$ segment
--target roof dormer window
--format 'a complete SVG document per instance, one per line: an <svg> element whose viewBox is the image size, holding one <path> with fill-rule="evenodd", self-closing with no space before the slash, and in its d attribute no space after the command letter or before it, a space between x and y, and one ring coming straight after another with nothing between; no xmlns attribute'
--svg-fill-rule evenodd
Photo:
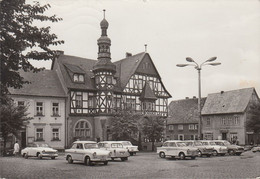
<svg viewBox="0 0 260 179"><path fill-rule="evenodd" d="M73 77L73 81L75 82L79 82L80 83L84 82L84 75L82 74L74 74Z"/></svg>

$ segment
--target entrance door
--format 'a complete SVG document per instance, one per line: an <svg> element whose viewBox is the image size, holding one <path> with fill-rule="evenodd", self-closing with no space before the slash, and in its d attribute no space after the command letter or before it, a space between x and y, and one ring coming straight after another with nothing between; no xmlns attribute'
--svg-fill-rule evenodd
<svg viewBox="0 0 260 179"><path fill-rule="evenodd" d="M25 148L26 146L26 132L24 131L25 132L21 132L21 148Z"/></svg>
<svg viewBox="0 0 260 179"><path fill-rule="evenodd" d="M227 133L222 133L222 140L227 140Z"/></svg>

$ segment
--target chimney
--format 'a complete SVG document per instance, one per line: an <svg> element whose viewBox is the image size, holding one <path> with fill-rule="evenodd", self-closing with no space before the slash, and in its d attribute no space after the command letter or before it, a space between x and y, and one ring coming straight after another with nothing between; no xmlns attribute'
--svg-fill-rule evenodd
<svg viewBox="0 0 260 179"><path fill-rule="evenodd" d="M193 99L196 99L196 96L193 96Z"/></svg>
<svg viewBox="0 0 260 179"><path fill-rule="evenodd" d="M132 53L126 52L126 57L128 57L132 56Z"/></svg>
<svg viewBox="0 0 260 179"><path fill-rule="evenodd" d="M221 91L221 94L225 93L223 92L225 91Z"/></svg>
<svg viewBox="0 0 260 179"><path fill-rule="evenodd" d="M64 55L64 51L61 50L57 50L57 54L60 55Z"/></svg>
<svg viewBox="0 0 260 179"><path fill-rule="evenodd" d="M185 99L189 99L189 97L185 97Z"/></svg>

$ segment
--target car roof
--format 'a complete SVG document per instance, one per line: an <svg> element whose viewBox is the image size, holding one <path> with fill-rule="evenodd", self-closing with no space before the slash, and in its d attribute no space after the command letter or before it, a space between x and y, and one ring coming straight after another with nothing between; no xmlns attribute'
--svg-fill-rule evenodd
<svg viewBox="0 0 260 179"><path fill-rule="evenodd" d="M111 144L112 143L116 143L121 144L121 141L102 141L98 143L107 143Z"/></svg>
<svg viewBox="0 0 260 179"><path fill-rule="evenodd" d="M164 142L184 142L186 141L178 140L168 140L166 141Z"/></svg>
<svg viewBox="0 0 260 179"><path fill-rule="evenodd" d="M98 142L92 141L76 141L72 143L91 143L96 144Z"/></svg>

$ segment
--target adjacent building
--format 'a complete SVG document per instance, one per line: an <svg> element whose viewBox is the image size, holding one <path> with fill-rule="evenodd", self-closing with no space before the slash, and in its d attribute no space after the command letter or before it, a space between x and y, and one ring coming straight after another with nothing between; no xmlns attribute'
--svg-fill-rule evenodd
<svg viewBox="0 0 260 179"><path fill-rule="evenodd" d="M166 136L168 140L193 140L198 138L198 123L199 119L198 112L198 98L194 97L193 98L189 98L187 97L186 99L171 101L169 105L169 115L167 119L166 132ZM205 98L201 98L201 104L203 107L204 101L205 103Z"/></svg>
<svg viewBox="0 0 260 179"><path fill-rule="evenodd" d="M246 127L246 123L249 118L249 110L250 106L254 103L260 103L259 98L254 88L246 88L244 89L235 90L210 94L208 95L202 110L202 124L203 122L202 132L205 139L221 139L228 140L232 142L237 140L240 145L250 144L251 140L257 140L252 131L248 131ZM259 139L259 134L256 134L258 137Z"/></svg>
<svg viewBox="0 0 260 179"><path fill-rule="evenodd" d="M62 88L61 84L57 75L55 71L45 70L37 73L29 72L20 72L20 75L26 80L31 82L28 84L24 84L22 89L9 89L11 96L14 100L17 105L24 105L28 106L28 117L31 117L32 119L28 121L27 125L24 131L21 131L19 142L22 148L31 143L46 143L53 147L57 149L65 149L65 129L66 125L65 120L65 102L66 96Z"/></svg>

